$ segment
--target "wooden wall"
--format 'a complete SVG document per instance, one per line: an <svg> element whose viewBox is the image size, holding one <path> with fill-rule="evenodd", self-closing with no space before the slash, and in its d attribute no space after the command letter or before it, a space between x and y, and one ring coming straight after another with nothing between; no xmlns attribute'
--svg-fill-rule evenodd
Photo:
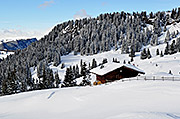
<svg viewBox="0 0 180 119"><path fill-rule="evenodd" d="M96 80L101 81L101 83L103 83L110 82L115 80L119 80L123 78L126 78L133 77L137 76L139 72L136 71L132 69L126 67L123 67L119 68L102 76L98 75L96 75Z"/></svg>

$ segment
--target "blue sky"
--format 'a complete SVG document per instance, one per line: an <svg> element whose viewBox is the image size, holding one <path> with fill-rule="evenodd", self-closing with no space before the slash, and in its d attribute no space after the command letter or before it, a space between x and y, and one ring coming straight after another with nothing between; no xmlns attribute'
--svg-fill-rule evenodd
<svg viewBox="0 0 180 119"><path fill-rule="evenodd" d="M149 12L153 12L167 10L171 10L172 8L176 8L180 6L180 0L1 0L0 3L0 39L14 37L14 38L19 37L37 37L35 36L40 37L46 32L50 30L55 24L63 22L72 19L91 16L91 17L95 17L99 15L101 13L122 11L122 10L127 12L138 11L140 12L145 10Z"/></svg>

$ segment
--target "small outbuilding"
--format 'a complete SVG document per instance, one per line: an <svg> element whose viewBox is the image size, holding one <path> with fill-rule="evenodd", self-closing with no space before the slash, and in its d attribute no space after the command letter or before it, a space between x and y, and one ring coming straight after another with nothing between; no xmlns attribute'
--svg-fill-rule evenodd
<svg viewBox="0 0 180 119"><path fill-rule="evenodd" d="M135 77L139 74L145 74L145 72L133 65L129 64L112 63L106 63L91 70L90 72L96 75L96 79L97 81L101 81L101 83L111 82L117 80L121 80L119 79L126 78Z"/></svg>

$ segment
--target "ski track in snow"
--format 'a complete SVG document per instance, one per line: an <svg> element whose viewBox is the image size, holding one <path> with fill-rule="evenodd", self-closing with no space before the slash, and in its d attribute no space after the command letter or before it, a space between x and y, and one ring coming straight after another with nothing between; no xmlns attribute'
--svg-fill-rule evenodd
<svg viewBox="0 0 180 119"><path fill-rule="evenodd" d="M48 97L47 99L50 99L55 93L56 92L52 92Z"/></svg>
<svg viewBox="0 0 180 119"><path fill-rule="evenodd" d="M167 113L168 116L174 119L180 119L180 116L177 116L173 114L169 114Z"/></svg>

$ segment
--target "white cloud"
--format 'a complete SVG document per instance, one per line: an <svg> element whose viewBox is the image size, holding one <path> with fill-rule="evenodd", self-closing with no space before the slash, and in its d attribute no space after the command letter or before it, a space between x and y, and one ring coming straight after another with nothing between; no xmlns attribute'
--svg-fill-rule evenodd
<svg viewBox="0 0 180 119"><path fill-rule="evenodd" d="M34 38L35 38L39 39L45 35L46 31L39 31L33 30L29 31L25 30L27 31L19 29L2 29L4 30L0 30L0 40L5 39L14 39L12 40L19 39Z"/></svg>
<svg viewBox="0 0 180 119"><path fill-rule="evenodd" d="M101 4L102 6L106 6L107 4L107 2L102 2Z"/></svg>
<svg viewBox="0 0 180 119"><path fill-rule="evenodd" d="M45 8L49 6L55 2L52 0L48 1L46 1L38 6L40 7L38 8Z"/></svg>
<svg viewBox="0 0 180 119"><path fill-rule="evenodd" d="M91 17L91 16L87 14L86 10L82 9L76 13L73 17L75 19L79 19L86 18L87 16L87 18Z"/></svg>

